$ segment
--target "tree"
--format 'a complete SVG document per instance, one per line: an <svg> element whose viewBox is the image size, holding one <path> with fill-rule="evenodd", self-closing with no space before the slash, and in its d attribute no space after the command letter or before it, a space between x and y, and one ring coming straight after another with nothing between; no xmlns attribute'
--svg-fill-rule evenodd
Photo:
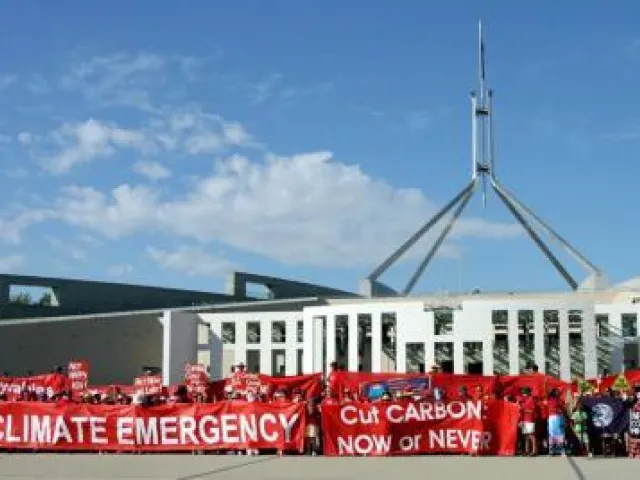
<svg viewBox="0 0 640 480"><path fill-rule="evenodd" d="M21 305L31 305L33 304L33 300L29 292L21 292L17 294L16 294L11 297L9 302L12 304Z"/></svg>
<svg viewBox="0 0 640 480"><path fill-rule="evenodd" d="M53 305L53 298L51 293L49 292L45 292L41 297L38 302L39 307L40 306L44 306L49 307Z"/></svg>

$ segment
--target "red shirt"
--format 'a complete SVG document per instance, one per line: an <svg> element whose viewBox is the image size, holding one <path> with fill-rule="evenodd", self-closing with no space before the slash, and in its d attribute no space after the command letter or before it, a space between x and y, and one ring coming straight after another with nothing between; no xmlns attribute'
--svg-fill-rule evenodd
<svg viewBox="0 0 640 480"><path fill-rule="evenodd" d="M551 415L561 414L562 412L562 408L560 402L557 398L549 398L547 401L547 406L548 414Z"/></svg>
<svg viewBox="0 0 640 480"><path fill-rule="evenodd" d="M536 421L538 412L537 411L537 405L535 400L530 396L524 398L521 404L521 409L522 421L530 423Z"/></svg>

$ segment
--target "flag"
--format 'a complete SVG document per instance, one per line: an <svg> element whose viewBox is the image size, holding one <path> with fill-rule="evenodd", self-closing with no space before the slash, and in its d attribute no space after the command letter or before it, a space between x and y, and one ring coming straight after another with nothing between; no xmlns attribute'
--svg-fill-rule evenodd
<svg viewBox="0 0 640 480"><path fill-rule="evenodd" d="M624 370L618 376L615 380L611 388L614 390L620 391L626 391L630 390L630 386L625 374Z"/></svg>
<svg viewBox="0 0 640 480"><path fill-rule="evenodd" d="M588 419L589 433L597 437L603 434L621 434L627 429L629 422L629 416L624 402L621 398L607 397L583 397L582 402L588 414Z"/></svg>

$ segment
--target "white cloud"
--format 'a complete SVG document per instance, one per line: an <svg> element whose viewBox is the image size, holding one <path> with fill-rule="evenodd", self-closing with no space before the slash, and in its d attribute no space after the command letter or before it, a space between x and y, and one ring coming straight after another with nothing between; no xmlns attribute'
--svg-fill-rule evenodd
<svg viewBox="0 0 640 480"><path fill-rule="evenodd" d="M47 93L51 90L48 81L41 75L34 75L27 81L27 87L30 92L36 95L42 95Z"/></svg>
<svg viewBox="0 0 640 480"><path fill-rule="evenodd" d="M252 83L247 82L244 86L248 92L247 96L251 102L257 105L261 104L271 98L283 79L283 74L272 74L259 81Z"/></svg>
<svg viewBox="0 0 640 480"><path fill-rule="evenodd" d="M61 80L61 87L80 91L88 99L105 106L126 106L153 113L160 113L152 101L154 88L161 87L166 91L167 80L171 74L180 74L188 81L198 81L203 75L203 69L210 60L219 56L220 52L218 51L205 58L199 57L188 57L177 55L168 56L145 52L134 54L119 53L96 57L76 63Z"/></svg>
<svg viewBox="0 0 640 480"><path fill-rule="evenodd" d="M0 90L6 89L7 88L15 84L18 80L18 75L9 73L0 73Z"/></svg>
<svg viewBox="0 0 640 480"><path fill-rule="evenodd" d="M25 263L25 257L20 254L10 254L12 255L0 256L0 272L7 273L12 273L21 266Z"/></svg>
<svg viewBox="0 0 640 480"><path fill-rule="evenodd" d="M132 265L128 264L115 264L107 267L107 275L114 277L122 277L132 274L134 269Z"/></svg>
<svg viewBox="0 0 640 480"><path fill-rule="evenodd" d="M215 257L205 252L199 248L182 246L173 251L164 250L148 246L146 250L148 256L160 265L163 269L179 271L192 276L215 276L225 274L233 268L231 263L224 259Z"/></svg>
<svg viewBox="0 0 640 480"><path fill-rule="evenodd" d="M145 225L149 226L157 206L156 193L147 187L132 187L128 185L121 185L113 190L109 197L93 188L72 186L63 189L63 195L56 203L56 208L61 219L71 224L81 226L101 233L109 238L117 238L129 233L138 231Z"/></svg>
<svg viewBox="0 0 640 480"><path fill-rule="evenodd" d="M3 169L2 173L8 177L14 179L25 179L29 177L29 172L26 168L20 167L11 168Z"/></svg>
<svg viewBox="0 0 640 480"><path fill-rule="evenodd" d="M372 265L384 258L436 211L436 207L417 189L398 189L365 174L359 167L334 161L329 152L316 152L288 157L268 156L265 163L252 163L247 158L236 155L218 163L213 173L197 182L191 190L178 197L164 198L155 190L148 187L121 185L107 195L95 189L75 187L67 190L56 204L66 221L114 237L137 232L154 230L202 242L220 242L238 249L265 256L284 263L329 266ZM522 234L518 225L463 218L456 230L456 237L513 238ZM450 246L442 254L456 255L454 249Z"/></svg>
<svg viewBox="0 0 640 480"><path fill-rule="evenodd" d="M71 123L67 122L48 134L41 136L28 132L21 132L18 136L18 141L24 146L34 147L30 152L50 173L57 174L67 173L78 165L89 163L97 159L114 156L122 149L129 149L151 156L164 152L172 151L190 155L217 154L225 152L234 147L260 148L260 146L240 123L226 120L220 116L203 112L197 108L193 107L186 110L174 111L155 117L144 126L136 128L123 128L116 125L91 118L83 122Z"/></svg>
<svg viewBox="0 0 640 480"><path fill-rule="evenodd" d="M144 134L137 131L118 128L90 118L84 123L65 123L51 135L54 144L60 149L56 154L44 158L43 166L52 173L66 173L78 164L87 163L97 158L112 156L118 148L132 148L143 151L152 149L153 145L148 142Z"/></svg>
<svg viewBox="0 0 640 480"><path fill-rule="evenodd" d="M52 237L48 237L47 239L53 250L58 253L74 260L78 260L79 261L87 259L87 253L83 248L79 247L72 242L68 240L62 240L58 238Z"/></svg>
<svg viewBox="0 0 640 480"><path fill-rule="evenodd" d="M34 141L34 137L32 133L26 131L22 131L24 132L19 133L17 137L19 143L25 146L29 145Z"/></svg>
<svg viewBox="0 0 640 480"><path fill-rule="evenodd" d="M54 212L42 209L34 209L32 210L24 210L15 214L10 218L0 218L0 242L16 245L21 243L23 231L31 226L55 217Z"/></svg>
<svg viewBox="0 0 640 480"><path fill-rule="evenodd" d="M166 59L158 55L143 52L135 55L123 54L117 54L95 57L87 61L80 62L73 67L70 73L62 78L62 86L71 89L80 89L89 99L96 100L109 104L122 104L136 106L146 110L150 108L145 88L152 84L156 83L162 78L157 74L166 64Z"/></svg>
<svg viewBox="0 0 640 480"><path fill-rule="evenodd" d="M135 172L149 179L149 180L156 181L167 178L171 176L171 171L157 162L145 162L141 161L134 164L133 168Z"/></svg>

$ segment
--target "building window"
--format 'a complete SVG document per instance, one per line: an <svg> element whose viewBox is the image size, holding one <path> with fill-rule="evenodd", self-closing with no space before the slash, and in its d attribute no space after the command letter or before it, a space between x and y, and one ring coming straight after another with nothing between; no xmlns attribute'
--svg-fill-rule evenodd
<svg viewBox="0 0 640 480"><path fill-rule="evenodd" d="M436 363L439 365L444 373L453 373L455 369L454 360L454 342L436 342L434 345L434 354Z"/></svg>
<svg viewBox="0 0 640 480"><path fill-rule="evenodd" d="M286 351L283 349L272 350L272 376L286 376Z"/></svg>
<svg viewBox="0 0 640 480"><path fill-rule="evenodd" d="M210 335L211 331L210 328L210 324L205 322L198 323L198 344L205 345L209 344Z"/></svg>
<svg viewBox="0 0 640 480"><path fill-rule="evenodd" d="M347 315L335 315L335 361L342 367L348 368L349 337L349 319Z"/></svg>
<svg viewBox="0 0 640 480"><path fill-rule="evenodd" d="M406 373L425 373L425 347L424 343L406 343L405 347L406 355Z"/></svg>
<svg viewBox="0 0 640 480"><path fill-rule="evenodd" d="M595 314L595 319L597 331L597 337L607 337L610 335L609 322L609 314Z"/></svg>
<svg viewBox="0 0 640 480"><path fill-rule="evenodd" d="M568 315L569 338L570 360L570 370L572 377L580 376L584 376L585 370L584 340L583 337L583 310L569 310Z"/></svg>
<svg viewBox="0 0 640 480"><path fill-rule="evenodd" d="M555 376L559 376L560 372L560 363L559 340L560 335L559 314L558 310L545 310L543 313L544 339L545 373Z"/></svg>
<svg viewBox="0 0 640 480"><path fill-rule="evenodd" d="M483 342L464 342L463 347L463 357L465 373L481 375L484 373L483 356Z"/></svg>
<svg viewBox="0 0 640 480"><path fill-rule="evenodd" d="M518 322L519 334L518 338L519 352L519 367L520 371L528 370L535 364L534 349L535 342L534 327L534 312L531 310L518 310Z"/></svg>
<svg viewBox="0 0 640 480"><path fill-rule="evenodd" d="M302 320L298 320L297 323L297 342L299 343L303 343L304 339L304 324Z"/></svg>
<svg viewBox="0 0 640 480"><path fill-rule="evenodd" d="M303 374L303 365L304 353L303 349L297 349L297 375L300 375L299 376Z"/></svg>
<svg viewBox="0 0 640 480"><path fill-rule="evenodd" d="M492 324L494 328L494 331L506 332L508 329L508 310L492 310Z"/></svg>
<svg viewBox="0 0 640 480"><path fill-rule="evenodd" d="M247 344L255 344L260 343L261 327L260 322L247 322L247 333L246 340Z"/></svg>
<svg viewBox="0 0 640 480"><path fill-rule="evenodd" d="M451 335L453 332L453 312L450 310L435 310L434 313L434 335Z"/></svg>
<svg viewBox="0 0 640 480"><path fill-rule="evenodd" d="M282 321L273 321L272 324L272 343L286 343L286 322Z"/></svg>
<svg viewBox="0 0 640 480"><path fill-rule="evenodd" d="M357 318L358 322L358 370L362 372L372 372L372 341L371 337L372 331L372 316L369 314L358 314Z"/></svg>
<svg viewBox="0 0 640 480"><path fill-rule="evenodd" d="M622 337L637 337L637 314L633 313L634 314L622 314Z"/></svg>
<svg viewBox="0 0 640 480"><path fill-rule="evenodd" d="M235 323L231 322L223 322L221 330L222 344L235 344L236 340L236 334Z"/></svg>
<svg viewBox="0 0 640 480"><path fill-rule="evenodd" d="M396 372L396 328L397 330L396 314L392 312L390 313L382 313L381 318L381 345L382 349L381 368L382 372Z"/></svg>
<svg viewBox="0 0 640 480"><path fill-rule="evenodd" d="M257 373L255 374L261 373L260 354L261 354L260 350L247 350L246 355L247 361L246 368L248 373Z"/></svg>
<svg viewBox="0 0 640 480"><path fill-rule="evenodd" d="M504 375L508 374L510 370L509 359L509 340L508 323L509 315L508 310L492 310L492 323L494 335L493 342L493 373L499 375Z"/></svg>

